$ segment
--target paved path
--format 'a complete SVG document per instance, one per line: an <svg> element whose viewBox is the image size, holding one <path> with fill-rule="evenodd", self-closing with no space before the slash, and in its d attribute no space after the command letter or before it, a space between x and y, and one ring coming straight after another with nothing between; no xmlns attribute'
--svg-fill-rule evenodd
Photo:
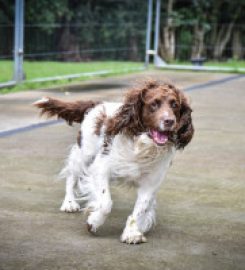
<svg viewBox="0 0 245 270"><path fill-rule="evenodd" d="M62 91L33 91L0 96L0 131L17 130L12 135L0 138L0 269L146 269L208 269L227 270L244 269L245 261L245 189L244 179L245 171L244 165L245 155L245 120L244 91L245 77L227 74L221 74L174 72L159 72L142 73L94 81L92 87L87 84ZM149 76L159 78L168 77L176 83L189 90L194 109L194 121L196 132L193 142L184 152L178 154L165 182L159 192L157 216L158 224L148 237L148 243L137 246L128 246L119 242L119 236L122 230L127 216L132 209L135 196L134 191L113 187L114 209L107 222L96 237L89 236L84 227L85 218L80 214L65 214L58 211L64 195L64 183L57 181L57 176L70 145L74 142L78 126L72 128L62 124L52 125L23 132L15 129L40 122L36 112L29 104L43 95L62 96L67 99L80 98L110 99L117 100L121 99L123 89L135 81Z"/></svg>

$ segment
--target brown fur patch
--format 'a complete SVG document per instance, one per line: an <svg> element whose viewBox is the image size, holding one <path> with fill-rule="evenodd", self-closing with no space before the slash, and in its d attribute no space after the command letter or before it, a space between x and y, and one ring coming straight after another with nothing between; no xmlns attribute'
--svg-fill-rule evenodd
<svg viewBox="0 0 245 270"><path fill-rule="evenodd" d="M88 101L81 101L67 102L47 97L47 101L41 102L33 105L41 109L41 115L46 114L48 118L49 117L57 116L57 118L61 118L67 121L68 124L71 125L75 122L80 123L83 121L85 113L90 109L96 106L100 102Z"/></svg>
<svg viewBox="0 0 245 270"><path fill-rule="evenodd" d="M158 130L160 121L165 113L171 117L169 118L174 120L174 124L169 131L170 135L170 140L176 145L177 149L186 147L185 146L189 143L192 138L194 131L192 123L191 113L192 111L184 94L172 84L161 83L154 80L149 80L140 86L129 90L126 94L124 104L119 109L115 116L108 119L106 125L106 136L114 136L120 133L131 136L137 136L142 133L151 130Z"/></svg>
<svg viewBox="0 0 245 270"><path fill-rule="evenodd" d="M186 97L183 93L179 91L180 99L181 99L180 118L178 125L177 135L176 144L177 149L180 149L185 147L191 140L194 134L194 129L191 116L192 110L188 102Z"/></svg>
<svg viewBox="0 0 245 270"><path fill-rule="evenodd" d="M109 118L107 122L106 134L110 136L114 136L121 132L131 136L137 135L146 130L142 122L142 111L144 103L143 100L145 91L147 91L148 87L152 88L155 84L146 82L142 87L134 88L130 89L126 94L124 103L121 107L117 113L113 118Z"/></svg>

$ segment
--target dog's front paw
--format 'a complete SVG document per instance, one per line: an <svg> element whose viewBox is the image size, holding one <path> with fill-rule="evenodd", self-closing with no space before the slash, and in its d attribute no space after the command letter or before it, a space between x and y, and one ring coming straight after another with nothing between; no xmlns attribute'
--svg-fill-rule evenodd
<svg viewBox="0 0 245 270"><path fill-rule="evenodd" d="M147 240L145 236L140 232L138 231L126 231L124 230L123 234L121 236L121 242L129 244L138 244L147 242Z"/></svg>
<svg viewBox="0 0 245 270"><path fill-rule="evenodd" d="M104 222L106 218L106 214L105 216L101 211L96 210L98 211L92 211L89 215L87 221L87 228L90 233L94 234L101 225L103 225Z"/></svg>
<svg viewBox="0 0 245 270"><path fill-rule="evenodd" d="M61 209L60 207L60 211L65 212L71 213L74 212L78 212L80 210L80 206L77 202L73 200L69 200L65 199L62 204Z"/></svg>
<svg viewBox="0 0 245 270"><path fill-rule="evenodd" d="M138 244L147 242L147 240L145 236L139 230L136 221L130 216L127 221L126 226L120 238L121 242L129 244Z"/></svg>
<svg viewBox="0 0 245 270"><path fill-rule="evenodd" d="M87 229L88 232L94 235L95 235L96 231L97 228L95 227L91 224L90 225L87 221L86 225Z"/></svg>

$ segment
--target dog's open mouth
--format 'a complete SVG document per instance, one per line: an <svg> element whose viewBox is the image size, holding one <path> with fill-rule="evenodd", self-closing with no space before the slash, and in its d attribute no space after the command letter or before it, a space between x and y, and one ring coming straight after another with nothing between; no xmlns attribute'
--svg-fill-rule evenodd
<svg viewBox="0 0 245 270"><path fill-rule="evenodd" d="M149 135L155 143L159 145L162 145L166 144L169 140L169 131L165 131L161 132L163 131L154 130L150 130L149 133Z"/></svg>

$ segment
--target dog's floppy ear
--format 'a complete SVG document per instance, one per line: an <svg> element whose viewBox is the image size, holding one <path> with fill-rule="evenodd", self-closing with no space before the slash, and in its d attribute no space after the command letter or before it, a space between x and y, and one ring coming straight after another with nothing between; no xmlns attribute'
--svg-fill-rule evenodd
<svg viewBox="0 0 245 270"><path fill-rule="evenodd" d="M65 120L66 120L69 125L72 125L73 122L81 123L87 110L94 107L98 104L98 102L88 101L76 101L72 102L62 101L61 100L48 97L45 97L41 99L32 104L41 109L41 115L46 114L48 118L49 117L57 116L57 118L61 118Z"/></svg>
<svg viewBox="0 0 245 270"><path fill-rule="evenodd" d="M194 128L192 122L192 118L191 116L192 110L190 106L189 102L186 96L182 92L178 91L180 100L181 107L180 108L180 118L178 126L177 135L177 139L176 143L177 149L180 149L185 147L191 140L193 136L194 132Z"/></svg>
<svg viewBox="0 0 245 270"><path fill-rule="evenodd" d="M136 135L144 131L144 127L142 121L142 111L144 103L143 99L146 89L147 88L142 88L129 90L127 94L123 105L119 109L114 117L108 119L107 123L106 134L109 136L113 136L119 133L123 132L129 135Z"/></svg>

